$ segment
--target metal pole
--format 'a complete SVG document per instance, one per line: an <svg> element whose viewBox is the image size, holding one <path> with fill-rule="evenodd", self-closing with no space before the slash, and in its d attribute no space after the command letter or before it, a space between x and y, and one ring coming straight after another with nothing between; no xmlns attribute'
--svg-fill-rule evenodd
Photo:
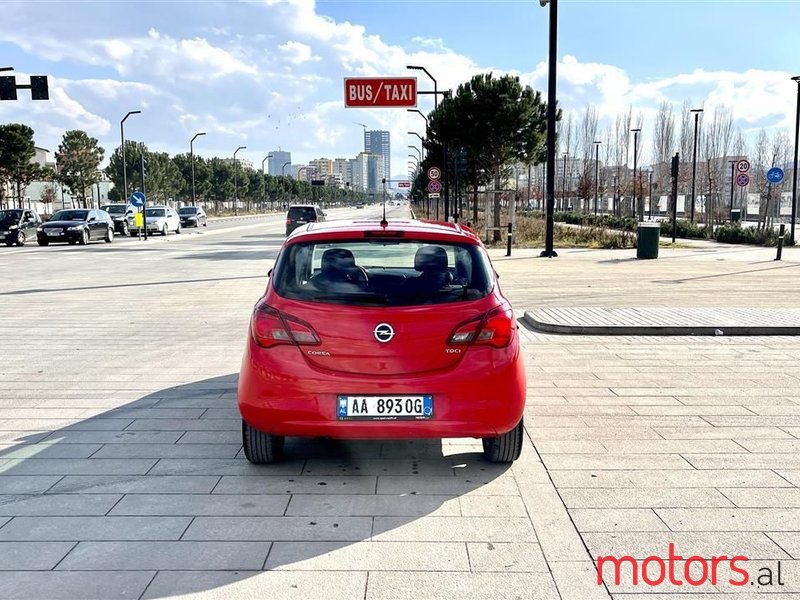
<svg viewBox="0 0 800 600"><path fill-rule="evenodd" d="M653 208L652 185L652 177L653 173L651 169L649 172L649 197L648 195L649 201L649 220L653 220Z"/></svg>
<svg viewBox="0 0 800 600"><path fill-rule="evenodd" d="M196 138L202 136L206 135L205 132L199 132L191 139L190 144L191 175L192 181L192 206L196 206L195 174L194 160L193 149L193 143Z"/></svg>
<svg viewBox="0 0 800 600"><path fill-rule="evenodd" d="M729 161L731 168L730 196L730 202L729 211L728 215L732 222L732 213L734 201L734 189L735 169L735 165L737 161L732 160Z"/></svg>
<svg viewBox="0 0 800 600"><path fill-rule="evenodd" d="M693 146L693 158L692 179L691 196L690 217L690 221L694 223L695 211L695 193L696 171L697 147L697 142L699 123L699 117L703 109L693 109L692 111L695 115L694 137Z"/></svg>
<svg viewBox="0 0 800 600"><path fill-rule="evenodd" d="M599 146L602 142L595 141L594 143L596 148L595 173L595 191L594 214L596 215L598 214L599 192Z"/></svg>
<svg viewBox="0 0 800 600"><path fill-rule="evenodd" d="M798 200L797 196L798 174L798 146L800 143L800 76L796 76L791 79L798 83L796 116L795 139L793 170L792 201L792 205L790 231L790 242L794 244L795 238L795 225L797 218L797 212Z"/></svg>
<svg viewBox="0 0 800 600"><path fill-rule="evenodd" d="M238 216L238 165L236 157L237 153L241 150L246 149L245 145L236 149L233 155L234 179L235 183L234 206L234 214Z"/></svg>
<svg viewBox="0 0 800 600"><path fill-rule="evenodd" d="M142 112L138 110L136 111L129 111L121 121L120 123L121 141L121 148L123 167L123 189L122 194L120 194L122 201L126 201L128 196L127 183L127 170L125 146L124 127L124 123L128 117L134 114L139 114Z"/></svg>
<svg viewBox="0 0 800 600"><path fill-rule="evenodd" d="M547 160L546 193L547 201L546 214L545 249L541 252L541 257L557 257L554 246L555 170L556 136L556 120L557 114L556 107L557 63L557 16L558 0L550 0L549 29L548 74L547 125L547 142L546 156Z"/></svg>
<svg viewBox="0 0 800 600"><path fill-rule="evenodd" d="M677 229L677 201L678 179L679 159L679 153L677 153L673 159L676 168L672 173L672 243L675 244Z"/></svg>
<svg viewBox="0 0 800 600"><path fill-rule="evenodd" d="M784 242L785 230L785 224L781 222L779 230L779 236L777 242L777 254L775 260L780 262L782 255L782 251Z"/></svg>
<svg viewBox="0 0 800 600"><path fill-rule="evenodd" d="M146 211L147 203L146 199L145 178L145 167L144 152L140 155L141 177L141 191L144 198L142 208L142 223L144 231L144 239L146 242L148 238L148 234L146 218Z"/></svg>
<svg viewBox="0 0 800 600"><path fill-rule="evenodd" d="M640 221L643 220L644 207L641 197L637 205L637 194L636 196L637 178L638 140L638 135L641 129L633 129L634 135L634 153L633 176L633 184L632 207L631 205L632 212L635 211L637 216Z"/></svg>

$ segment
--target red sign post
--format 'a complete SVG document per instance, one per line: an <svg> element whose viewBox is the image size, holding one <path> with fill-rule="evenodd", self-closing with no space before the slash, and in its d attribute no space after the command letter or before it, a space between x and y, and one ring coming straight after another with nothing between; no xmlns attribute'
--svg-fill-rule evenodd
<svg viewBox="0 0 800 600"><path fill-rule="evenodd" d="M355 77L344 79L344 87L345 107L417 107L417 79L412 77L386 78L369 78Z"/></svg>
<svg viewBox="0 0 800 600"><path fill-rule="evenodd" d="M407 181L400 181L402 182L398 182L398 188L409 188L411 187L411 183Z"/></svg>

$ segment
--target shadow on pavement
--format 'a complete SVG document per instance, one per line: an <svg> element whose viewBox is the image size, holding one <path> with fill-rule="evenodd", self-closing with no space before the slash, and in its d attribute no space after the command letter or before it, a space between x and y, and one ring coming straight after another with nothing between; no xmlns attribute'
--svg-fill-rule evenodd
<svg viewBox="0 0 800 600"><path fill-rule="evenodd" d="M235 402L237 374L162 389L125 405L61 426L58 420L46 418L0 420L0 541L0 598L64 597L105 598L122 596L160 598L245 584L249 597L274 597L306 591L307 598L320 590L309 590L308 570L344 582L353 570L387 569L413 571L437 569L436 558L403 545L360 543L367 540L439 542L441 537L469 538L470 521L425 518L462 516L462 497L478 489L487 494L516 495L516 484L506 465L487 464L472 441L340 441L324 439L288 439L285 461L271 466L251 466L241 454L241 424ZM92 400L86 394L79 397L74 406L88 406ZM64 408L61 416L75 415L76 409ZM60 416L55 407L47 415Z"/></svg>
<svg viewBox="0 0 800 600"><path fill-rule="evenodd" d="M95 286L84 286L64 288L54 288L50 289L42 288L37 288L22 290L16 290L8 292L0 292L0 296L22 295L48 293L70 291L93 291L107 289L172 285L181 284L190 284L208 282L230 281L237 280L264 279L264 275L257 275L253 276L224 277L161 281Z"/></svg>

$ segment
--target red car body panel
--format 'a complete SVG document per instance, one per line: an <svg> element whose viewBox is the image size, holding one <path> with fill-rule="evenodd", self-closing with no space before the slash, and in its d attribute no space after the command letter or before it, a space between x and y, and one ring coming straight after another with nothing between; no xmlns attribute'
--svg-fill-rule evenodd
<svg viewBox="0 0 800 600"><path fill-rule="evenodd" d="M460 326L496 308L509 306L494 278L492 291L483 299L430 305L395 307L354 306L293 300L279 296L270 283L262 300L272 308L308 324L319 337L320 343L314 346L287 344L264 348L254 341L251 324L240 372L238 402L243 419L256 429L275 435L367 439L470 437L492 437L508 432L520 422L525 404L526 380L518 332L514 321L509 343L503 347L450 344L450 336ZM331 221L297 231L288 238L284 247L300 241L363 240L365 236L398 234L417 240L482 245L473 232L448 223L394 222L383 228L376 221L354 222ZM335 412L338 395L419 395L433 395L433 418L412 420L338 420ZM396 333L390 343L379 343L372 334L377 324L390 322Z"/></svg>

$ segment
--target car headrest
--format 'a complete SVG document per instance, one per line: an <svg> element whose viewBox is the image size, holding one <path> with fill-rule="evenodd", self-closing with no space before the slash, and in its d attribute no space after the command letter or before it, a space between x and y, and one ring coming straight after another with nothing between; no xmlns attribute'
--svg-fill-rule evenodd
<svg viewBox="0 0 800 600"><path fill-rule="evenodd" d="M435 271L446 271L448 267L448 259L446 251L441 246L424 246L417 251L415 255L415 270L422 272Z"/></svg>
<svg viewBox="0 0 800 600"><path fill-rule="evenodd" d="M343 248L331 248L324 252L321 259L321 268L323 271L328 270L344 270L354 268L356 265L354 255L350 250Z"/></svg>

